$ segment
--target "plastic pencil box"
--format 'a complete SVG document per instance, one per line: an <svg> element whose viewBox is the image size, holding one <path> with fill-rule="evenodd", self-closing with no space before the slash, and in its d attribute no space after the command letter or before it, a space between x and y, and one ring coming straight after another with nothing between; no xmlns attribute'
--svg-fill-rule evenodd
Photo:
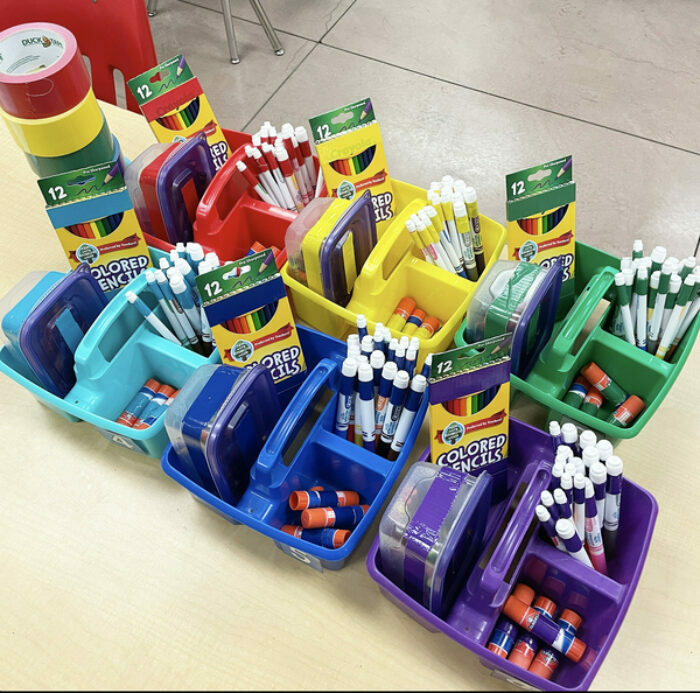
<svg viewBox="0 0 700 693"><path fill-rule="evenodd" d="M622 439L634 437L641 431L659 406L677 378L691 351L700 327L700 320L696 317L670 360L666 362L614 335L607 328L614 318L614 304L606 304L615 300L614 275L619 269L619 258L577 241L575 258L576 270L574 280L564 283L574 285L575 290L565 295L563 287L559 306L568 311L555 325L552 336L539 354L530 373L524 378L511 375L511 383L514 389L550 409L550 417L566 417L579 423L581 427L600 431L607 439ZM617 426L565 403L563 397L583 366L592 361L601 367L625 392L639 396L645 403L644 411L627 427ZM607 416L612 408L604 403L600 416Z"/></svg>
<svg viewBox="0 0 700 693"><path fill-rule="evenodd" d="M223 399L212 376L188 406L187 424L178 425L173 436L176 446L169 445L162 457L162 467L165 473L186 489L197 499L234 524L243 524L272 539L282 551L315 569L340 569L357 546L382 506L410 453L426 412L427 396L423 400L397 461L391 462L335 434L334 427L341 364L345 353L345 344L304 326L297 326L308 369L308 375L293 395L289 404L272 402L266 387L261 389L259 379L247 375L251 389L233 392L213 419L212 399ZM299 525L299 517L288 506L290 492L310 489L317 486L330 490L356 491L369 509L341 547L327 548L282 532L282 525ZM202 469L202 460L184 452L186 441L206 440L208 447L212 437L228 438L228 443L215 446L211 464L229 471L218 475L235 479L233 486L238 492L219 494ZM229 367L220 367L218 378L229 378L228 388L236 375L225 371ZM238 460L243 469L231 470L231 460ZM265 421L260 420L261 407L265 409ZM177 417L177 411L169 413L169 421ZM184 398L179 405L184 408L188 403Z"/></svg>
<svg viewBox="0 0 700 693"><path fill-rule="evenodd" d="M2 318L2 329L6 342L0 350L0 370L26 389L41 403L70 421L84 421L90 423L104 436L116 444L152 457L160 457L168 441L162 416L152 425L142 430L115 423L123 409L150 377L179 389L199 366L220 361L216 350L207 358L165 339L153 331L137 310L126 301L126 290L138 294L162 321L166 321L161 308L148 290L144 273L138 276L108 301L85 265L67 274L57 272L33 273L7 295L7 310ZM152 250L152 257L157 261L159 252ZM31 364L23 354L30 354Z"/></svg>
<svg viewBox="0 0 700 693"><path fill-rule="evenodd" d="M535 511L541 493L550 483L552 457L551 438L545 433L511 418L508 469L491 479L491 502L484 519L484 504L489 496L485 484L488 471L478 477L465 501L463 485L455 483L435 496L435 480L430 488L432 504L427 513L419 483L407 488L405 480L388 506L379 529L399 529L392 541L398 543L409 513L422 531L419 537L436 537L449 505L453 504L454 529L437 548L440 561L429 554L419 563L420 551L412 551L412 563L402 554L392 556L392 542L378 535L367 557L367 570L388 599L430 631L441 632L480 657L481 663L501 678L537 689L564 691L588 689L618 633L639 581L651 540L658 509L654 496L624 477L617 554L608 560L609 577L597 572L557 549L539 535ZM506 600L515 585L521 582L555 602L559 609L570 608L583 618L576 635L587 645L583 657L576 663L560 655L559 665L549 681L491 652L486 646ZM432 602L415 590L416 574L431 588ZM411 476L424 465L415 464L405 478L411 483ZM465 537L473 544L470 555L465 549ZM465 574L457 574L464 563L469 567ZM428 449L420 459L428 459ZM422 570L432 581L423 579Z"/></svg>
<svg viewBox="0 0 700 693"><path fill-rule="evenodd" d="M426 354L444 351L449 347L475 289L487 274L505 244L505 228L485 216L480 216L485 255L487 259L486 269L477 282L471 282L427 263L415 246L405 226L406 220L425 204L426 192L420 188L394 179L392 183L398 214L380 238L357 275L349 302L344 306L336 304L295 278L290 271L289 263L282 268L281 273L291 295L295 315L317 329L342 339L356 330L357 314L364 314L367 319L369 333L373 333L377 322L387 323L399 301L406 296L413 297L422 310L440 320L443 326L428 339L420 338L419 368ZM392 329L392 336L399 338L402 333Z"/></svg>

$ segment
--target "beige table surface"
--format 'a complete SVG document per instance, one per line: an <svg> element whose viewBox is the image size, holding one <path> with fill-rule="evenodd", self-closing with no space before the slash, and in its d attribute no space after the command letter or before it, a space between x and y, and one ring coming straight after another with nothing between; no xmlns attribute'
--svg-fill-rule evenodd
<svg viewBox="0 0 700 693"><path fill-rule="evenodd" d="M200 504L162 473L158 462L113 445L87 424L70 423L48 410L7 377L0 376L0 688L127 688L500 689L508 685L489 676L475 656L440 634L429 633L383 598L365 570L365 557L378 526L376 521L342 571L319 574L283 554L267 539L244 527L230 524ZM594 689L696 688L700 680L698 571L700 564L698 521L698 373L700 349L696 348L677 383L641 435L618 446L628 476L655 494L661 508L646 567L624 623L594 683ZM0 125L0 235L4 249L0 261L0 296L32 270L67 269L67 262L45 214L35 178L6 129ZM105 104L109 124L131 159L155 140L142 117ZM533 406L515 408L520 417L541 423L543 413ZM428 443L424 426L421 443Z"/></svg>

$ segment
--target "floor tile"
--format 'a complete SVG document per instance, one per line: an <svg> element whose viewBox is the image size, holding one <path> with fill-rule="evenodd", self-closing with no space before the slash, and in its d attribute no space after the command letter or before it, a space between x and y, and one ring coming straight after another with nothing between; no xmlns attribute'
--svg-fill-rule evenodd
<svg viewBox="0 0 700 693"><path fill-rule="evenodd" d="M641 0L631 5L623 0L586 0L543 2L536 0L478 0L460 5L446 0L436 0L428 5L421 0L358 0L324 39L325 43L480 90L615 128L700 153L700 129L696 120L700 105L700 2Z"/></svg>
<svg viewBox="0 0 700 693"><path fill-rule="evenodd" d="M505 174L567 154L574 155L574 178L577 184L577 238L617 254L630 254L633 239L642 238L647 249L662 243L678 258L692 254L700 227L699 156L441 82L319 45L258 115L260 121L269 120L278 125L285 121L308 125L309 117L371 95L383 136L391 176L424 186L446 173L462 176L477 188L482 213L505 222Z"/></svg>
<svg viewBox="0 0 700 693"><path fill-rule="evenodd" d="M314 46L313 42L291 36L285 38L286 54L280 57L267 50L267 39L261 26L247 22L239 22L236 28L240 54L245 57L238 66L230 64L222 15L174 0L163 3L156 17L150 19L158 60L164 60L183 52L194 73L199 79L220 125L240 130Z"/></svg>
<svg viewBox="0 0 700 693"><path fill-rule="evenodd" d="M313 40L318 41L352 4L352 0L294 0L292 4L289 0L261 0L271 22L276 29L289 32ZM258 22L257 16L248 0L231 0L232 16ZM186 0L193 4L208 8L222 13L221 0ZM284 36L280 36L281 43L286 50L286 40ZM237 32L240 22L234 25ZM161 0L161 2L172 2L175 0ZM270 47L266 41L265 46Z"/></svg>

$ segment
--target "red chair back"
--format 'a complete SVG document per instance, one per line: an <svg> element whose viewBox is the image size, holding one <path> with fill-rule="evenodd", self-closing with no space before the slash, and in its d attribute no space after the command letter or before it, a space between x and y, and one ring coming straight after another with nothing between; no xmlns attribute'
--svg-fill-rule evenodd
<svg viewBox="0 0 700 693"><path fill-rule="evenodd" d="M126 84L129 79L156 65L157 60L144 0L3 0L3 7L0 13L0 31L21 23L46 21L64 26L74 34L82 54L89 58L93 90L98 98L116 105L114 70L119 70L124 77L127 108L138 113L139 109Z"/></svg>

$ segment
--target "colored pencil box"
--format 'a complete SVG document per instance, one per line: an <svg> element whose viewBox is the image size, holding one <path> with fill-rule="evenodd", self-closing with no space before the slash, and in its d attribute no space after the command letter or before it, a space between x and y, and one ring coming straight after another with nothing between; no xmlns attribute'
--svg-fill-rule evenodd
<svg viewBox="0 0 700 693"><path fill-rule="evenodd" d="M512 387L550 410L549 419L565 417L578 423L580 427L599 431L610 440L630 438L639 434L662 402L681 371L690 353L700 328L700 320L696 317L670 360L664 361L610 333L608 329L614 318L615 306L608 303L615 300L614 275L619 269L619 258L578 241L576 247L576 274L571 284L575 289L574 293L562 291L559 313L565 316L556 322L552 336L539 354L531 371L525 378L511 375ZM592 361L599 365L625 392L639 396L644 401L645 409L629 426L623 428L606 422L605 418L612 410L611 404L603 405L597 417L564 402L563 397L583 366Z"/></svg>
<svg viewBox="0 0 700 693"><path fill-rule="evenodd" d="M396 461L391 462L336 435L334 429L341 364L345 354L345 344L309 328L298 326L300 340L309 368L307 377L285 406L284 398L279 401L283 408L280 417L268 416L270 430L263 447L260 442L264 433L257 429L255 446L261 449L250 468L248 487L237 503L227 502L197 482L189 460L170 445L162 457L162 466L165 473L187 489L193 496L233 523L243 524L272 539L282 551L317 570L342 568L379 512L411 451L426 411L427 396L423 401L412 425L407 440ZM299 524L298 514L290 510L288 501L291 491L310 489L320 485L329 490L351 490L359 493L360 503L370 506L345 543L337 548L327 548L288 534L281 529L283 525ZM254 430L254 426L238 427L234 404L219 423L223 431L229 416L235 431ZM223 445L215 463L224 466L233 458ZM199 414L190 407L190 414L210 424L209 411ZM253 407L256 399L247 398Z"/></svg>
<svg viewBox="0 0 700 693"><path fill-rule="evenodd" d="M497 260L488 275L477 288L468 306L466 316L455 335L455 344L459 347L508 332L513 334L511 349L511 372L525 378L534 365L534 361L552 334L558 305L562 281L561 265L557 260L548 267L522 262Z"/></svg>
<svg viewBox="0 0 700 693"><path fill-rule="evenodd" d="M506 481L507 495L494 494L483 537L478 543L477 561L463 580L453 605L441 616L431 611L391 580L380 549L380 537L376 537L366 560L367 570L388 599L430 631L443 633L478 656L480 661L498 677L518 685L547 690L564 691L585 690L589 688L615 639L639 582L650 544L658 511L657 503L649 492L624 477L617 555L608 562L609 577L594 571L540 537L534 509L551 476L551 438L545 433L511 418L509 468L503 475ZM550 680L546 680L489 651L487 644L513 586L522 582L554 601L560 609L570 608L584 619L576 634L587 646L586 653L577 664L561 655L559 666ZM428 458L427 450L420 460Z"/></svg>
<svg viewBox="0 0 700 693"><path fill-rule="evenodd" d="M214 352L207 358L164 339L151 328L125 297L126 290L134 291L163 322L161 307L150 294L143 274L138 276L99 310L99 291L87 285L90 272L83 267L67 274L49 273L31 288L21 288L13 295L1 323L6 343L0 350L0 370L26 389L44 405L71 421L85 421L91 424L104 436L116 444L152 457L160 457L167 442L163 416L146 429L134 429L115 421L149 377L180 389L199 365L218 362L218 352ZM23 330L31 332L34 350L30 355L36 362L31 366L18 348L26 338ZM38 302L39 312L32 311ZM153 251L156 261L159 252Z"/></svg>
<svg viewBox="0 0 700 693"><path fill-rule="evenodd" d="M477 283L466 280L427 263L414 243L405 227L406 220L423 206L427 194L424 190L393 179L393 189L396 199L397 214L364 263L355 282L351 297L346 306L338 305L314 291L293 276L289 263L282 268L281 274L290 292L296 316L316 328L341 339L356 331L357 314L364 314L367 319L367 329L373 334L377 322L387 324L397 304L406 296L412 296L426 312L440 320L443 326L429 338L420 338L419 368L426 354L447 350L474 292L500 253L505 242L505 229L494 221L481 215L481 222L485 256L487 261L486 270ZM392 329L392 336L401 337L401 332Z"/></svg>

